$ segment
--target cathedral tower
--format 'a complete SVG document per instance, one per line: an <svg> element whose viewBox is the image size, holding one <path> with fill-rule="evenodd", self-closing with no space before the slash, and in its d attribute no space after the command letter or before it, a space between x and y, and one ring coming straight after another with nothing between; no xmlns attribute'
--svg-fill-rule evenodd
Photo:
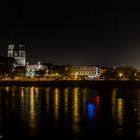
<svg viewBox="0 0 140 140"><path fill-rule="evenodd" d="M13 44L9 44L8 47L8 57L13 57L14 58L16 62L15 66L25 66L26 64L26 50L25 45L21 44L17 45Z"/></svg>

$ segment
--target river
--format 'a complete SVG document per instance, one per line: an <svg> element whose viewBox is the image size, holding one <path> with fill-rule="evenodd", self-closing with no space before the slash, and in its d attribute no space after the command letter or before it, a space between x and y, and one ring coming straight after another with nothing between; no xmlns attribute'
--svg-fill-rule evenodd
<svg viewBox="0 0 140 140"><path fill-rule="evenodd" d="M1 86L0 89L0 139L16 139L14 138L23 139L55 139L84 140L89 139L110 139L114 140L135 139L140 139L140 88L118 88L108 87L104 88L94 87L95 88L89 87L38 87L32 86L28 87L14 86Z"/></svg>

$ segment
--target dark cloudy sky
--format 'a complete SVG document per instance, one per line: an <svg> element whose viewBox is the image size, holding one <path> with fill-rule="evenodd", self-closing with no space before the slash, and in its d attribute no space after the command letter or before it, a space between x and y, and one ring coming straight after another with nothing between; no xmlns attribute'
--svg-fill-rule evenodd
<svg viewBox="0 0 140 140"><path fill-rule="evenodd" d="M114 0L110 1L102 0L62 0L45 0L45 2L40 0L5 0L2 2L0 2L0 49L1 55L5 55L7 50L7 46L10 41L17 42L24 42L27 47L27 60L30 62L42 61L43 62L50 62L56 64L85 64L108 65L132 65L140 68L140 10L138 1L132 1Z"/></svg>

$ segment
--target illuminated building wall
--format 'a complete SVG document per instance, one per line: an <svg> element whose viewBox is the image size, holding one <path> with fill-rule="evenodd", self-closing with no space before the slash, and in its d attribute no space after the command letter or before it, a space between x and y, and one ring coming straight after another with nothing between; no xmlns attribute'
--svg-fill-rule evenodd
<svg viewBox="0 0 140 140"><path fill-rule="evenodd" d="M71 66L66 66L65 70L66 69L68 71L69 75L86 76L90 79L94 78L98 78L102 73L101 67L100 69L98 66L89 66L83 65L85 66L81 65L73 65Z"/></svg>
<svg viewBox="0 0 140 140"><path fill-rule="evenodd" d="M26 54L25 45L19 44L20 45L9 44L8 47L8 57L13 57L15 60L15 67L20 66L25 66L26 64Z"/></svg>
<svg viewBox="0 0 140 140"><path fill-rule="evenodd" d="M45 76L46 75L48 74L48 68L44 65L41 64L41 62L36 63L38 64L31 64L27 63L26 68L26 76L39 76L36 72L36 71L41 70L45 70L46 72Z"/></svg>

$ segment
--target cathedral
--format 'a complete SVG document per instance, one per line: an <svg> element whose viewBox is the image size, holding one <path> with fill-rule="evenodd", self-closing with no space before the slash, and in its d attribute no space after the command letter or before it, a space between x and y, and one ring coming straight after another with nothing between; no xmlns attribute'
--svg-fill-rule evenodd
<svg viewBox="0 0 140 140"><path fill-rule="evenodd" d="M13 44L9 44L8 47L8 57L13 57L15 60L15 67L22 66L26 66L26 50L25 45L21 44L17 45Z"/></svg>

